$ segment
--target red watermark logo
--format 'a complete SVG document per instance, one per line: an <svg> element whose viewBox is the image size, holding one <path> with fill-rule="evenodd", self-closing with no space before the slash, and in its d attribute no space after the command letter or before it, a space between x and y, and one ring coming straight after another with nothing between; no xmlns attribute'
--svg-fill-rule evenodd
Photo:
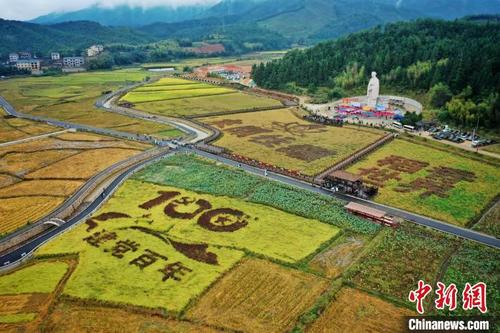
<svg viewBox="0 0 500 333"><path fill-rule="evenodd" d="M487 313L486 287L487 288L486 284L482 282L479 282L473 285L466 283L462 293L462 308L466 311L477 309L482 313ZM437 288L435 292L437 296L434 302L436 309L442 310L446 308L453 312L457 307L457 296L459 291L456 285L453 283L447 286L441 282L437 282ZM424 299L430 294L433 289L431 285L427 284L422 280L419 279L417 289L411 290L408 297L409 301L416 304L416 309L419 314L424 314Z"/></svg>

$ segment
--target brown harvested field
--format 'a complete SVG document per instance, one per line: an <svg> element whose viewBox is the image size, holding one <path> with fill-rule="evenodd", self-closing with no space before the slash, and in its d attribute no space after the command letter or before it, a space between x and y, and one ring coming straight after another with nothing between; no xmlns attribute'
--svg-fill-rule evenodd
<svg viewBox="0 0 500 333"><path fill-rule="evenodd" d="M244 332L284 332L291 329L299 316L310 307L328 286L328 282L321 278L295 270L289 269L262 260L248 259L242 262L214 285L187 314L188 318L216 326Z"/></svg>
<svg viewBox="0 0 500 333"><path fill-rule="evenodd" d="M4 198L0 199L0 235L14 231L18 228L31 223L35 222L58 207L64 200L64 198L47 196L23 196L25 197Z"/></svg>
<svg viewBox="0 0 500 333"><path fill-rule="evenodd" d="M19 181L20 181L20 179L14 176L6 174L0 174L0 188L14 184Z"/></svg>
<svg viewBox="0 0 500 333"><path fill-rule="evenodd" d="M315 321L307 331L309 333L320 333L341 332L350 333L381 332L388 333L405 332L405 325L404 316L410 316L416 314L405 308L401 308L359 290L348 288L343 288L336 296L336 298L323 313L319 319Z"/></svg>
<svg viewBox="0 0 500 333"><path fill-rule="evenodd" d="M54 127L48 125L36 123L26 120L6 117L7 115L4 110L0 106L0 143L6 142L13 141L25 138L30 136L43 134L57 131L58 129Z"/></svg>
<svg viewBox="0 0 500 333"><path fill-rule="evenodd" d="M65 133L55 137L36 139L31 141L0 147L0 234L5 234L13 231L29 223L35 222L55 209L78 189L85 181L101 171L114 164L137 154L150 147L144 144L88 133Z"/></svg>
<svg viewBox="0 0 500 333"><path fill-rule="evenodd" d="M61 302L55 309L48 318L47 322L45 326L47 332L57 333L80 332L104 333L141 332L146 332L150 333L157 332L206 333L216 333L221 331L205 326L176 320L166 319L148 314L139 314L124 310L89 306L80 306L75 304Z"/></svg>
<svg viewBox="0 0 500 333"><path fill-rule="evenodd" d="M83 185L83 181L73 180L59 180L56 179L52 180L28 180L4 187L0 188L0 198L16 197L21 196L46 195L66 197L70 195Z"/></svg>
<svg viewBox="0 0 500 333"><path fill-rule="evenodd" d="M120 149L111 148L107 149L102 149L86 151L58 162L29 174L25 177L30 179L51 178L78 179L84 179L89 178L103 170L108 166L130 157L138 153L138 150L126 149Z"/></svg>
<svg viewBox="0 0 500 333"><path fill-rule="evenodd" d="M28 294L6 295L0 295L0 314L23 313L30 313L35 312L45 305L51 295L42 293L38 293L36 294Z"/></svg>
<svg viewBox="0 0 500 333"><path fill-rule="evenodd" d="M64 159L79 153L79 150L49 150L45 151L29 152L30 153L22 152L15 152L13 151L9 152L3 156L0 161L0 169L4 172L11 173L17 175L23 175L30 172Z"/></svg>
<svg viewBox="0 0 500 333"><path fill-rule="evenodd" d="M342 236L338 239L327 249L314 257L309 264L310 267L324 274L329 278L334 278L338 276L355 261L368 241L366 238L360 235L354 235L352 236Z"/></svg>
<svg viewBox="0 0 500 333"><path fill-rule="evenodd" d="M55 137L61 140L76 141L88 141L95 142L112 141L116 141L115 139L107 137L100 136L92 134L78 132L76 133L66 133L58 135Z"/></svg>

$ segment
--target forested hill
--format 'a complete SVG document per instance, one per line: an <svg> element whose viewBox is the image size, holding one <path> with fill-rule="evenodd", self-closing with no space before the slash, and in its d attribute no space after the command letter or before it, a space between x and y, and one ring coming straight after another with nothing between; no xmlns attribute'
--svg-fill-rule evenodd
<svg viewBox="0 0 500 333"><path fill-rule="evenodd" d="M414 22L392 24L353 34L335 41L325 42L306 50L297 50L289 52L283 59L254 68L253 75L258 85L268 88L289 90L296 84L314 91L315 87L326 86L337 91L341 89L348 90L365 86L372 70L378 72L382 86L414 91L435 93L436 89L446 95L459 95L464 105L455 104L445 109L441 115L444 118L451 116L455 121L467 124L474 121L476 113L481 113L481 121L487 126L500 125L500 117L498 93L500 89L500 23L476 23L465 20L454 21L426 20L419 20ZM436 108L443 107L450 97L445 97L443 101L434 103ZM474 107L466 101L475 103ZM450 114L455 112L461 115Z"/></svg>
<svg viewBox="0 0 500 333"><path fill-rule="evenodd" d="M62 23L51 25L41 25L17 21L6 20L0 19L0 55L6 56L8 52L21 51L29 51L41 54L46 54L51 51L62 51L67 54L76 53L75 50L83 49L95 43L100 43L104 44L111 43L142 44L157 40L147 34L127 28L110 27L106 27L94 22L84 21Z"/></svg>

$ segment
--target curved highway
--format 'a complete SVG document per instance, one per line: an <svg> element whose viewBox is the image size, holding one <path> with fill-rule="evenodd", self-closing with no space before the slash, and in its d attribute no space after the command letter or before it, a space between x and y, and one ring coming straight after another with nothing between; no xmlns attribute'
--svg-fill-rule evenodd
<svg viewBox="0 0 500 333"><path fill-rule="evenodd" d="M106 201L123 182L134 173L151 163L153 163L161 159L175 154L175 152L170 152L163 155L151 158L133 166L113 180L100 196L97 197L90 205L59 227L53 228L31 240L27 243L7 254L0 256L0 268L8 266L13 266L18 263L24 258L29 256L31 254L38 248L46 242L66 231L74 226L74 225L87 218Z"/></svg>

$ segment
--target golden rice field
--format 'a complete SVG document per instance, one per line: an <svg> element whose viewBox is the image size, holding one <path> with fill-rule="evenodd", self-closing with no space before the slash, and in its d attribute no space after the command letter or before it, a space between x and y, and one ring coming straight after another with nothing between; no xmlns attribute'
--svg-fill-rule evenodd
<svg viewBox="0 0 500 333"><path fill-rule="evenodd" d="M243 261L210 289L188 313L188 318L217 326L226 327L233 330L245 332L286 332L292 329L295 322L300 314L313 304L315 300L328 286L328 281L296 270L287 269L265 261L252 259Z"/></svg>
<svg viewBox="0 0 500 333"><path fill-rule="evenodd" d="M291 263L299 262L316 251L323 244L337 235L338 228L313 220L293 215L262 205L248 203L240 199L201 194L166 186L161 186L129 179L116 193L91 219L41 248L38 255L62 255L69 252L78 254L80 263L64 288L63 293L74 298L140 306L151 309L162 308L175 313L179 313L222 275L239 261L244 255L253 253L276 260Z"/></svg>
<svg viewBox="0 0 500 333"><path fill-rule="evenodd" d="M78 133L65 133L56 137L44 138L16 144L0 147L0 234L7 234L27 224L34 223L48 214L59 206L91 177L109 166L139 153L149 147L143 144L125 141L97 135Z"/></svg>
<svg viewBox="0 0 500 333"><path fill-rule="evenodd" d="M187 117L200 116L216 112L228 112L238 110L281 106L281 102L267 97L248 94L235 90L207 84L199 82L176 78L163 78L156 82L135 89L121 98L121 102L129 102L134 104L134 108L151 113L168 116Z"/></svg>
<svg viewBox="0 0 500 333"><path fill-rule="evenodd" d="M53 76L20 78L0 81L0 94L20 112L26 113L103 128L112 129L137 134L146 134L161 137L176 137L183 134L179 131L167 125L133 118L97 109L94 104L106 91L115 90L135 82L143 81L147 76L155 75L134 67L122 70L78 73L54 77ZM4 132L4 126L0 124L0 133ZM34 127L31 131L35 131Z"/></svg>
<svg viewBox="0 0 500 333"><path fill-rule="evenodd" d="M275 166L300 172L310 176L315 175L370 144L382 137L383 132L369 129L358 129L354 127L334 127L315 124L305 121L297 116L291 108L276 110L203 118L203 122L219 128L224 135L214 144L236 154L262 162L269 163Z"/></svg>

